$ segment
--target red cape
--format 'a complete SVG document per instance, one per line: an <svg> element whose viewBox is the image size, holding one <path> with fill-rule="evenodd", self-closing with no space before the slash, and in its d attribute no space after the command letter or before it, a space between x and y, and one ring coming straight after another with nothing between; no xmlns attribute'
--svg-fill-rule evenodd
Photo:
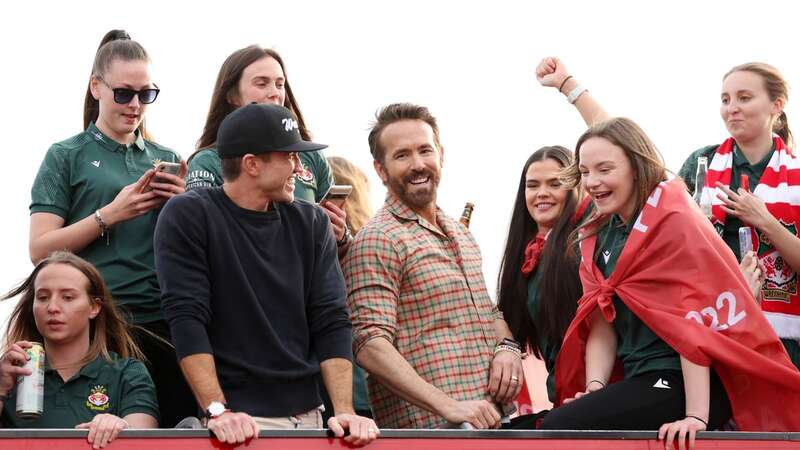
<svg viewBox="0 0 800 450"><path fill-rule="evenodd" d="M762 313L745 282L734 256L712 226L688 196L685 185L676 178L655 188L635 223L611 277L607 281L594 262L596 235L581 242L582 259L580 273L584 291L575 318L568 329L557 362L556 372L559 403L585 388L585 344L589 329L589 315L599 306L607 321L611 322L615 315L612 299L615 294L654 332L680 354L696 364L713 367L721 378L732 404L734 420L742 431L800 431L800 373L792 364L782 344Z"/></svg>

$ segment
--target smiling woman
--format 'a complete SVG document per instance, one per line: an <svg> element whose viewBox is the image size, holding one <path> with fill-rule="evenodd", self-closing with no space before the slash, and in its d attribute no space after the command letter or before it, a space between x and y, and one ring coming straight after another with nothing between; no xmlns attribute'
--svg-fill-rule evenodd
<svg viewBox="0 0 800 450"><path fill-rule="evenodd" d="M18 287L7 294L4 300L22 295L11 316L6 338L9 346L0 360L0 399L3 423L14 428L89 428L89 441L97 448L111 442L123 428L153 428L157 426L158 410L153 383L144 365L134 358L141 358L142 354L128 332L127 326L99 272L88 262L68 252L55 252L37 265L29 277ZM31 348L35 342L43 343L45 359L43 405L38 417L23 417L15 406L21 393L14 388L19 377L33 376L30 369L22 366L31 358ZM56 394L56 390L68 393L63 397ZM66 405L62 404L64 398L70 399Z"/></svg>
<svg viewBox="0 0 800 450"><path fill-rule="evenodd" d="M498 305L516 340L529 345L536 357L543 360L548 371L547 392L551 401L556 401L555 362L567 327L574 316L577 302L581 294L577 253L569 250L568 238L586 211L587 201L579 201L578 190L565 188L560 179L560 172L572 163L572 152L560 145L540 148L530 156L523 167L515 200L498 283ZM513 424L518 428L530 428L536 417L524 417Z"/></svg>

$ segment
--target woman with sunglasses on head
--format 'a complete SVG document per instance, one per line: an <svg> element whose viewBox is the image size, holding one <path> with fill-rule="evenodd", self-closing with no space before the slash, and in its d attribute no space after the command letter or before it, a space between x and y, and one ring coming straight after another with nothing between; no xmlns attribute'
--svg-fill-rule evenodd
<svg viewBox="0 0 800 450"><path fill-rule="evenodd" d="M170 198L183 192L186 167L177 153L151 141L144 128L144 115L148 105L156 100L159 90L151 80L149 56L142 46L120 30L113 30L104 37L96 54L86 95L83 132L51 146L44 158L32 188L30 239L29 249L32 261L37 262L56 250L67 249L94 264L103 275L114 296L133 323L169 341L169 332L160 310L160 291L154 268L153 234L160 207ZM159 390L162 425L172 427L180 418L194 414L194 400L182 377L172 347L147 333L135 333ZM176 175L153 169L157 162L180 163L180 171Z"/></svg>
<svg viewBox="0 0 800 450"><path fill-rule="evenodd" d="M234 51L222 64L215 85L205 125L195 153L189 159L189 170L186 182L187 189L222 185L221 163L215 147L219 127L223 119L236 108L251 103L272 103L284 106L294 113L297 120L295 124L304 140L311 140L311 136L289 83L282 58L275 50L263 48L256 44ZM321 151L300 153L303 172L296 176L295 197L307 201L321 204L329 216L341 258L349 245L351 234L346 225L346 212L331 202L323 201L333 183L330 167Z"/></svg>
<svg viewBox="0 0 800 450"><path fill-rule="evenodd" d="M788 100L788 84L776 68L764 63L747 63L733 68L723 77L720 112L730 136L721 144L704 147L694 152L684 163L679 173L693 193L700 188L706 201L714 203L711 210L713 224L735 255L754 272L762 309L786 348L795 365L800 368L800 294L797 281L800 268L800 159L793 151L794 144L784 108ZM740 227L750 227L753 251L740 255L739 231ZM696 186L697 161L699 157L707 158L708 172L703 186Z"/></svg>
<svg viewBox="0 0 800 450"><path fill-rule="evenodd" d="M158 411L154 384L144 365L134 358L142 356L129 333L127 326L99 272L91 264L69 252L55 252L39 262L29 277L18 287L7 294L3 299L20 298L10 316L5 338L7 345L0 358L0 419L6 428L77 428L89 430L88 441L95 449L102 448L117 437L121 430L129 428L156 428ZM18 377L31 376L31 370L23 367L31 357L32 342L43 344L45 354L43 414L36 418L19 416L16 411Z"/></svg>
<svg viewBox="0 0 800 450"><path fill-rule="evenodd" d="M581 254L580 274L584 292L573 320L566 333L557 362L558 407L543 419L542 429L657 429L668 449L676 438L693 446L696 431L719 428L732 416L741 430L756 431L790 430L800 426L800 421L790 414L782 414L775 405L782 404L800 407L800 377L760 311L736 261L708 221L693 204L681 180L669 176L659 152L641 129L630 119L612 118L593 124L578 140L574 162L562 175L567 187L581 186L594 201L595 213L580 225L572 240L580 242ZM559 72L561 80L549 80L547 85L564 85L565 71L557 59L545 59L536 70L540 79ZM624 370L622 380L611 380L612 369L618 362ZM586 90L571 88L570 99L573 104Z"/></svg>

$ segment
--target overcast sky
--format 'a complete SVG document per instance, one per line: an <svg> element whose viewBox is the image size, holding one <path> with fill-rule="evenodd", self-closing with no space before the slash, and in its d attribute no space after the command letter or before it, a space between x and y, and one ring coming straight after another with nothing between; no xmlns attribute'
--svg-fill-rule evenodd
<svg viewBox="0 0 800 450"><path fill-rule="evenodd" d="M111 28L123 28L151 54L153 80L162 89L159 98L148 110L148 126L158 141L188 158L201 132L215 78L222 61L234 50L255 43L275 48L283 55L292 87L316 141L331 145L327 154L347 157L365 169L371 177L373 206L379 208L386 192L373 172L366 139L369 122L378 108L391 102L408 101L427 105L439 121L446 156L438 203L450 215L457 216L467 200L476 203L472 229L483 251L485 275L492 297L519 173L528 155L543 145L561 144L571 148L584 128L577 112L555 90L539 87L533 70L542 56L559 55L570 71L614 115L626 115L639 122L661 150L669 168L676 171L691 151L727 138L718 110L721 77L730 67L753 59L777 65L791 84L800 84L796 2L614 1L527 2L341 1L275 1L243 2L229 0L211 3L153 1L122 2L5 2L0 21L2 107L0 117L6 161L3 177L0 290L6 291L30 273L28 242L30 187L48 146L80 132L83 96L94 54L102 35ZM794 105L791 97L787 110L790 124L798 127Z"/></svg>

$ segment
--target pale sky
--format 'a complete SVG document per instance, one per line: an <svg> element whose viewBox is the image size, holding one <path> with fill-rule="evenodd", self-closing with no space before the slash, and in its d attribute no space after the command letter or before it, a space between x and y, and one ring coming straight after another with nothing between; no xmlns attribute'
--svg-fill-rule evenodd
<svg viewBox="0 0 800 450"><path fill-rule="evenodd" d="M83 97L94 54L101 37L111 28L123 28L147 49L153 61L152 75L162 92L147 114L147 122L157 141L189 157L201 132L215 78L222 61L234 50L255 43L277 49L284 57L290 82L316 141L331 145L326 154L344 156L362 167L371 176L373 207L379 208L386 192L373 171L366 138L369 124L377 109L391 102L408 101L427 105L439 121L445 158L438 203L449 215L458 216L466 200L476 204L471 228L482 248L486 281L492 297L520 170L527 157L541 146L559 144L572 148L584 127L577 113L555 89L539 87L533 72L544 56L560 56L570 71L613 114L636 119L661 150L670 169L676 171L691 151L727 138L718 109L721 77L733 65L756 60L776 65L791 84L800 85L796 1L665 1L477 2L391 1L275 1L244 2L229 0L221 2L131 2L5 2L0 21L2 107L0 117L7 164L3 178L0 289L4 292L26 277L32 268L28 255L30 187L48 146L80 132ZM797 126L795 99L791 95L787 110L790 124Z"/></svg>

